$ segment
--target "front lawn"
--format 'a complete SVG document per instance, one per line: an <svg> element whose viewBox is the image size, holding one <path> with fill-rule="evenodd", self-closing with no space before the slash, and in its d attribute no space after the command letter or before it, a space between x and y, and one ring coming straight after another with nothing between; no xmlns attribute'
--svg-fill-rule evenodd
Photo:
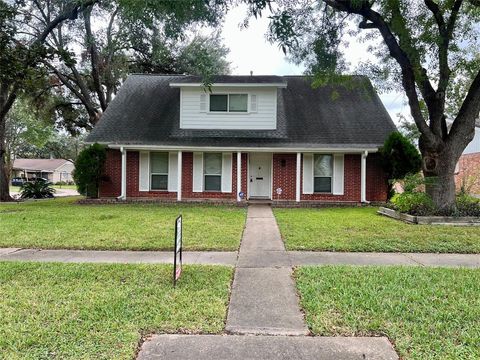
<svg viewBox="0 0 480 360"><path fill-rule="evenodd" d="M185 266L183 274L174 290L171 283L172 267L165 265L116 265L0 262L0 358L12 359L133 359L142 336L155 332L219 333L223 330L233 269L225 267L203 266Z"/></svg>
<svg viewBox="0 0 480 360"><path fill-rule="evenodd" d="M58 199L10 204L0 204L0 247L85 249L138 250L169 250L173 248L174 226L175 219L179 214L183 214L184 250L238 250L245 220L245 209L229 206L186 205L134 204L102 205L79 205L74 202L79 198L56 198Z"/></svg>
<svg viewBox="0 0 480 360"><path fill-rule="evenodd" d="M480 282L480 269L461 269L398 267L368 267L326 266L324 267L304 267L296 270L297 285L308 325L315 335L330 336L362 336L383 335L389 337L402 359L410 360L439 359L480 359Z"/></svg>
<svg viewBox="0 0 480 360"><path fill-rule="evenodd" d="M352 208L296 209L273 209L288 250L344 251L361 252L427 252L450 253L480 253L480 227L461 227L430 225L413 225L378 215L376 207L358 207Z"/></svg>

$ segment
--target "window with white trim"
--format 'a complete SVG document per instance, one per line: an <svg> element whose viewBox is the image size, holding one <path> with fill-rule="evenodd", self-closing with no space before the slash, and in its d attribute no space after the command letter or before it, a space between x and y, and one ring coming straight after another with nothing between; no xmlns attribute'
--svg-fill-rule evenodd
<svg viewBox="0 0 480 360"><path fill-rule="evenodd" d="M162 152L150 152L150 190L168 190L168 182L169 154Z"/></svg>
<svg viewBox="0 0 480 360"><path fill-rule="evenodd" d="M333 164L333 156L330 154L315 154L314 157L314 193L332 193Z"/></svg>
<svg viewBox="0 0 480 360"><path fill-rule="evenodd" d="M234 113L243 112L248 112L248 94L210 94L210 104L209 108L210 112L230 112Z"/></svg>
<svg viewBox="0 0 480 360"><path fill-rule="evenodd" d="M222 157L222 153L204 153L204 191L221 191Z"/></svg>

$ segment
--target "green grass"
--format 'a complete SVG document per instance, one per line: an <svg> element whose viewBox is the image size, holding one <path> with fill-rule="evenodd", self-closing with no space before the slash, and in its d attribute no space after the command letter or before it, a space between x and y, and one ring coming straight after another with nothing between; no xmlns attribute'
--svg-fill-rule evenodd
<svg viewBox="0 0 480 360"><path fill-rule="evenodd" d="M371 207L362 208L291 209L275 209L274 212L287 248L293 250L341 251L364 252L416 252L461 253L480 253L480 227L459 227L431 225L412 225L376 214L377 208Z"/></svg>
<svg viewBox="0 0 480 360"><path fill-rule="evenodd" d="M403 359L413 360L438 359L480 359L480 282L480 269L461 269L398 267L363 267L330 266L326 267L305 267L296 270L297 286L300 292L301 304L306 313L306 321L315 335L365 336L374 335L384 335L388 336Z"/></svg>
<svg viewBox="0 0 480 360"><path fill-rule="evenodd" d="M171 281L171 265L118 265L0 262L0 358L12 359L132 359L143 335L155 332L219 333L223 330L233 269L219 266L185 266L183 275L174 290Z"/></svg>
<svg viewBox="0 0 480 360"><path fill-rule="evenodd" d="M234 250L238 248L245 221L245 209L229 206L184 205L136 204L102 205L79 205L74 202L79 198L56 198L58 199L11 204L0 204L0 247L87 249L136 250L169 250L173 248L174 226L175 219L179 214L183 214L184 226L183 241L185 250Z"/></svg>

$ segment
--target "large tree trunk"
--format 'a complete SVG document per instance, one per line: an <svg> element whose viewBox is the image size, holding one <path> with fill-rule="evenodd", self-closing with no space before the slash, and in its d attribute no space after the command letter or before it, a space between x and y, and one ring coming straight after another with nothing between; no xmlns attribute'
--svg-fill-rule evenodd
<svg viewBox="0 0 480 360"><path fill-rule="evenodd" d="M431 197L435 205L439 211L447 214L455 210L456 206L456 197L455 174L454 176L455 169L459 156L456 151L443 150L441 153L429 150L422 149L423 167L423 171L425 178L425 185L427 194Z"/></svg>
<svg viewBox="0 0 480 360"><path fill-rule="evenodd" d="M10 195L9 190L10 166L8 166L7 161L6 145L5 141L6 133L6 117L0 117L0 202L14 201L13 200Z"/></svg>

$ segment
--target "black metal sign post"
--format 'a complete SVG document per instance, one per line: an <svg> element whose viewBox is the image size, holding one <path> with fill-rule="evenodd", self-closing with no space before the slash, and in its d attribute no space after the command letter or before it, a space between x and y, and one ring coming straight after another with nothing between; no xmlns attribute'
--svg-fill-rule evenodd
<svg viewBox="0 0 480 360"><path fill-rule="evenodd" d="M174 259L173 278L173 282L174 288L177 281L180 277L182 270L182 238L183 234L182 227L182 214L176 218L175 225L174 253Z"/></svg>

